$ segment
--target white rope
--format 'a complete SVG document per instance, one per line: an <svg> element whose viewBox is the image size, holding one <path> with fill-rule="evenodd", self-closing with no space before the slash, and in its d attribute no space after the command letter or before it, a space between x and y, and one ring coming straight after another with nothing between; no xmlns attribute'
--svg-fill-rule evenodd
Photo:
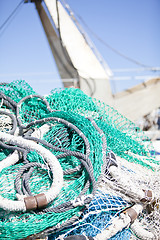
<svg viewBox="0 0 160 240"><path fill-rule="evenodd" d="M145 227L141 226L140 222L137 220L135 220L133 224L132 223L130 227L131 229L138 238L144 240L154 240L156 239L153 233L143 228Z"/></svg>
<svg viewBox="0 0 160 240"><path fill-rule="evenodd" d="M117 217L112 220L112 224L110 225L104 230L95 237L93 238L96 240L105 240L109 239L115 235L119 232L123 230L125 228L130 226L132 220L130 216L126 213L121 213L119 217ZM137 204L131 208L137 213L137 215L141 212L143 208L142 205Z"/></svg>
<svg viewBox="0 0 160 240"><path fill-rule="evenodd" d="M9 200L0 196L0 208L1 208L8 211L26 211L26 207L24 201L17 201Z"/></svg>
<svg viewBox="0 0 160 240"><path fill-rule="evenodd" d="M63 183L63 171L58 160L57 159L49 150L40 145L39 145L32 141L24 139L23 138L19 136L17 137L6 133L0 132L0 140L7 142L10 144L14 145L18 145L22 147L23 148L27 148L31 150L32 151L36 151L45 159L51 170L54 174L54 176L52 184L49 190L45 192L44 193L46 197L48 203L55 199L59 193L62 187ZM20 201L16 201L8 200L2 197L0 197L0 207L4 209L9 210L15 211L20 210L25 211L26 209L25 204Z"/></svg>
<svg viewBox="0 0 160 240"><path fill-rule="evenodd" d="M49 131L51 127L49 124L45 124L43 125L39 128L36 128L34 132L33 132L31 136L39 139L42 139L45 133Z"/></svg>
<svg viewBox="0 0 160 240"><path fill-rule="evenodd" d="M156 198L157 200L156 193L156 192L151 191L145 187L149 183L149 179L152 180L153 176L150 172L149 169L147 172L143 171L143 167L141 168L141 172L137 171L137 169L131 168L132 170L131 172L127 172L127 168L126 170L124 170L119 167L111 166L109 170L109 171L111 175L115 181L111 181L107 179L104 180L112 191L112 188L115 192L119 192L119 195L123 194L129 197L130 201L133 202L141 202L142 211L146 205L152 203ZM131 224L131 228L132 230L139 239L146 240L150 240L157 239L152 231L144 228L138 220L135 221L135 222ZM103 238L103 236L104 232L102 232L102 236L95 240L105 240L109 238ZM143 179L144 185L141 186L142 182L141 183L142 177L143 175ZM133 180L132 176L133 174L135 179ZM139 186L138 184L139 182L140 184ZM118 224L118 221L117 223L114 224ZM136 172L133 171L135 170ZM111 230L112 232L112 227ZM137 180L137 184L136 183Z"/></svg>
<svg viewBox="0 0 160 240"><path fill-rule="evenodd" d="M106 240L110 238L115 235L116 235L116 233L123 230L123 228L127 227L130 223L130 217L125 214L121 214L121 218L115 218L110 226L95 237L96 240Z"/></svg>
<svg viewBox="0 0 160 240"><path fill-rule="evenodd" d="M19 161L19 155L17 150L14 151L14 152L1 161L0 162L0 171L2 171L2 169L10 166L13 165ZM33 137L40 138L42 139L43 135L47 132L49 131L50 127L48 124L44 124L44 125L39 128L38 128L33 132L31 136ZM14 135L18 136L18 132L16 132L20 130L17 127L17 130Z"/></svg>
<svg viewBox="0 0 160 240"><path fill-rule="evenodd" d="M131 199L133 199L139 202L141 199L146 198L146 195L144 190L143 192L143 189L136 188L134 184L129 177L125 174L126 175L121 174L119 168L115 167L116 166L111 166L109 169L110 173L115 180L116 178L117 184L117 188L118 186L119 191L121 191L125 193L131 197ZM109 180L107 183L112 185L114 188L114 184L112 184ZM152 197L151 202L154 198L154 197L152 194ZM145 190L149 190L147 189L146 189Z"/></svg>
<svg viewBox="0 0 160 240"><path fill-rule="evenodd" d="M0 162L0 171L1 173L2 169L10 166L13 165L19 161L19 155L17 150L14 151L14 152L1 161Z"/></svg>

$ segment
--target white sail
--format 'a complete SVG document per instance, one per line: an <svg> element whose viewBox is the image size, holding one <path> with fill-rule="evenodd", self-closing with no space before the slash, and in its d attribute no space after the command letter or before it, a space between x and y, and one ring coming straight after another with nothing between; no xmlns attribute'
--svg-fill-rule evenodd
<svg viewBox="0 0 160 240"><path fill-rule="evenodd" d="M44 0L44 1L53 20L57 29L59 30L60 34L60 38L62 39L63 45L67 51L70 58L73 64L79 75L80 88L87 94L95 93L91 96L97 97L101 96L101 100L109 102L113 101L112 100L112 94L109 81L109 77L111 73L109 68L104 69L102 65L97 58L81 33L67 12L62 5L60 1L52 0ZM94 92L94 88L97 90Z"/></svg>
<svg viewBox="0 0 160 240"><path fill-rule="evenodd" d="M107 64L105 68L96 56L83 35L61 3L60 1L52 0L44 0L46 6L55 26L55 30L53 27L50 20L44 10L41 3L39 1L35 1L36 6L44 28L61 77L65 87L67 86L64 79L71 78L78 79L78 87L87 94L104 102L112 106L132 121L134 121L150 113L151 111L160 106L160 99L159 95L160 89L160 79L155 79L148 81L144 84L141 84L113 96L110 85L109 79L112 73Z"/></svg>
<svg viewBox="0 0 160 240"><path fill-rule="evenodd" d="M65 48L62 45L61 41L50 20L47 14L42 5L39 1L36 1L35 4L42 23L44 29L53 55L57 65L57 67L59 71L60 77L63 79L77 78L78 74L76 69L74 68L72 63ZM54 3L54 1L52 1L50 2Z"/></svg>

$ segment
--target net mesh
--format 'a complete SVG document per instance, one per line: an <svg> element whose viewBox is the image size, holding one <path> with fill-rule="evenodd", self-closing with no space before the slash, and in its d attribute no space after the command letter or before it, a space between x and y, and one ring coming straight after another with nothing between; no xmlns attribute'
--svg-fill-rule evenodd
<svg viewBox="0 0 160 240"><path fill-rule="evenodd" d="M17 126L12 134L16 136L21 136L47 149L58 158L64 174L64 178L63 185L57 197L47 205L47 211L40 210L32 211L10 211L0 208L0 235L1 239L22 239L31 235L33 240L36 237L49 235L49 239L56 239L61 236L65 237L69 235L84 235L94 237L112 223L113 218L115 218L126 208L138 202L137 196L129 196L126 186L133 185L138 189L151 189L155 194L155 199L159 199L159 194L157 189L159 188L159 163L154 154L154 149L152 144L142 131L134 124L111 107L103 103L84 94L81 90L72 88L66 89L55 89L51 91L51 94L45 97L40 96L24 81L16 81L9 83L0 85L1 110L8 112L15 117ZM17 188L22 192L26 194L31 193L35 195L46 191L51 187L54 176L46 162L45 157L29 148L24 149L20 145L4 143L1 139L0 160L1 167L0 178L0 193L3 198L15 201L17 200ZM156 236L159 236L159 200L152 205L152 210L148 212L146 210L142 211L139 220L144 227L154 231ZM107 160L107 156L112 150L116 156L121 177L119 181L113 180L110 174ZM5 115L2 111L0 118L2 123L1 132L5 132L9 133L16 123L9 115ZM22 186L15 187L15 179L21 168L27 163L39 163L41 167L33 166L30 170L26 170L20 184ZM124 229L111 239L130 239L132 231ZM14 151L19 151L19 160L15 163L9 164L5 167L1 166L13 155ZM76 203L80 198L81 202ZM82 195L85 200L81 199Z"/></svg>
<svg viewBox="0 0 160 240"><path fill-rule="evenodd" d="M72 227L64 229L63 231L49 235L49 240L59 239L59 240L68 236L77 235L83 235L90 236L94 237L104 229L110 224L112 219L118 215L123 209L129 206L129 204L121 198L120 197L107 194L103 191L98 190L97 193L87 209L81 216L79 221L74 223ZM129 229L124 229L122 232L118 233L113 237L111 239L115 240L118 239L130 239L131 235L131 233Z"/></svg>

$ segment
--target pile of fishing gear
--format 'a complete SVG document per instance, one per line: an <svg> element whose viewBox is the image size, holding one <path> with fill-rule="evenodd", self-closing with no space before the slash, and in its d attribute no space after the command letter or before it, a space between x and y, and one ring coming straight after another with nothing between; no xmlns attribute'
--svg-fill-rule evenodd
<svg viewBox="0 0 160 240"><path fill-rule="evenodd" d="M13 81L12 83L0 83L0 216L0 239L37 239L42 238L52 240L58 239L77 240L135 239L158 239L160 232L159 188L160 184L159 163L155 156L152 144L142 131L134 124L111 107L86 95L79 89L69 88L52 90L50 94L44 97L35 92L25 81Z"/></svg>

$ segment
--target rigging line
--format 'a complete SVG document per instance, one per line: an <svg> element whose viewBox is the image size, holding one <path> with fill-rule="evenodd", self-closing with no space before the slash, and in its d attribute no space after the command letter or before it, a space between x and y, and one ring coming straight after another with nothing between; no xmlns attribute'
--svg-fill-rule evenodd
<svg viewBox="0 0 160 240"><path fill-rule="evenodd" d="M8 17L3 23L0 27L0 32L2 30L9 21L11 18L12 16L13 18L13 16L17 11L21 5L24 1L25 0L20 1L20 2L12 12Z"/></svg>
<svg viewBox="0 0 160 240"><path fill-rule="evenodd" d="M135 72L150 71L156 72L160 71L160 67L154 67L150 68L133 68L119 69L112 69L113 72Z"/></svg>
<svg viewBox="0 0 160 240"><path fill-rule="evenodd" d="M108 48L110 49L117 54L127 60L135 64L146 68L146 67L149 68L153 68L150 66L146 65L142 63L127 56L111 46L102 39L94 32L92 31L80 15L77 15L78 17L82 22L91 34L104 45Z"/></svg>

